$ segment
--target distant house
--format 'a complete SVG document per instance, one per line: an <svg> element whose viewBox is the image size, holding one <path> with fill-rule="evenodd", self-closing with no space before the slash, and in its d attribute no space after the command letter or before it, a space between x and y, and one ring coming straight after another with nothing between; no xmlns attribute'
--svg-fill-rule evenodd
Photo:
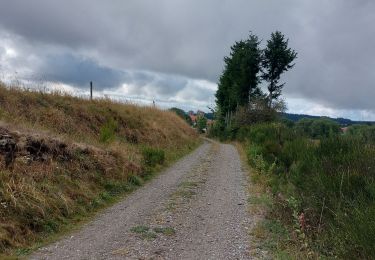
<svg viewBox="0 0 375 260"><path fill-rule="evenodd" d="M204 112L200 110L198 110L195 114L193 111L189 111L188 114L188 115L190 118L193 124L193 126L196 126L198 118L201 117L205 117L205 112Z"/></svg>
<svg viewBox="0 0 375 260"><path fill-rule="evenodd" d="M193 114L189 114L189 118L190 117L193 124L194 126L196 124L197 120L197 116Z"/></svg>

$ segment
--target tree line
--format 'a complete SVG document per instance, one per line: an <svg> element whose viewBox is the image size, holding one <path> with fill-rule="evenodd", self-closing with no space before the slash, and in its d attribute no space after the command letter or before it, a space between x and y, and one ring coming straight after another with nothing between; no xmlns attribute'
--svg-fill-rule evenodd
<svg viewBox="0 0 375 260"><path fill-rule="evenodd" d="M247 39L236 42L231 48L230 55L224 58L225 66L218 83L218 89L216 93L216 116L219 121L225 121L227 116L245 107L248 110L258 107L261 103L262 109L273 109L277 108L282 89L285 83L280 83L281 75L295 66L293 62L297 57L297 52L288 47L288 40L281 32L277 31L271 34L271 38L267 42L265 48L261 48L261 40L251 32ZM267 93L262 92L260 85L263 81L267 86Z"/></svg>

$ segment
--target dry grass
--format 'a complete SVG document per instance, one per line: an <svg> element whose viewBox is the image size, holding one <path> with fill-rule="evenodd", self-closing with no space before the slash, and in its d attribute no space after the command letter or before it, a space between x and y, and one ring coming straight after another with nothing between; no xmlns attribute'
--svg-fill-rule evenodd
<svg viewBox="0 0 375 260"><path fill-rule="evenodd" d="M20 124L28 128L35 128L41 130L46 130L53 133L69 137L73 140L99 144L101 130L109 123L111 119L116 122L116 126L115 133L118 140L136 144L140 143L163 148L171 147L182 144L196 134L175 113L164 111L150 107L144 107L135 105L118 103L112 101L108 99L101 99L90 101L58 93L52 94L45 94L41 92L23 91L13 88L7 88L0 83L0 117L5 120L12 123Z"/></svg>
<svg viewBox="0 0 375 260"><path fill-rule="evenodd" d="M142 150L148 147L165 151L166 164L175 160L196 146L199 142L196 133L181 119L173 113L153 108L121 104L105 99L91 101L57 93L51 94L8 88L0 83L0 134L9 136L17 143L14 162L11 167L7 167L2 157L0 161L0 254L12 252L16 249L28 247L60 231L72 221L110 203L120 194L131 191L143 181L135 181L149 176L151 172L164 166L159 165L151 169L143 164ZM39 147L39 151L32 152L31 146Z"/></svg>

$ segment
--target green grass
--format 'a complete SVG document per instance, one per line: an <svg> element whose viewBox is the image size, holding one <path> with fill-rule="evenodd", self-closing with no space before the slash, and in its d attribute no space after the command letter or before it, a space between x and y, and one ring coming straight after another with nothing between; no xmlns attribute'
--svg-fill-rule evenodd
<svg viewBox="0 0 375 260"><path fill-rule="evenodd" d="M249 198L249 204L264 205L271 209L267 217L271 220L263 227L267 232L271 247L281 259L288 259L286 252L294 257L302 255L296 251L304 252L305 256L334 257L349 259L371 259L375 254L375 219L368 216L375 215L375 145L367 139L372 135L361 136L336 134L332 131L328 131L326 137L312 140L310 136L302 134L293 128L280 124L272 124L254 125L241 132L241 137L247 148L248 161L256 173L253 179L262 183L268 187L273 197L266 195ZM278 243L280 235L285 233L285 226L290 238L289 243Z"/></svg>
<svg viewBox="0 0 375 260"><path fill-rule="evenodd" d="M150 228L146 226L140 225L141 226L136 226L130 229L132 232L141 234L146 233L150 230Z"/></svg>
<svg viewBox="0 0 375 260"><path fill-rule="evenodd" d="M267 194L262 194L259 196L252 196L248 198L248 202L253 205L259 205L267 207L272 207L273 203L273 199Z"/></svg>
<svg viewBox="0 0 375 260"><path fill-rule="evenodd" d="M161 233L167 235L173 235L174 233L174 229L172 228L167 227L165 228L154 228L152 231L149 226L140 225L132 228L131 229L132 232L135 233L140 234L140 235L142 239L151 240L157 238L157 233Z"/></svg>
<svg viewBox="0 0 375 260"><path fill-rule="evenodd" d="M276 220L264 220L261 224L262 226L270 237L266 242L264 245L267 249L274 249L279 250L279 244L281 243L285 243L289 238L289 233L288 231L282 223Z"/></svg>
<svg viewBox="0 0 375 260"><path fill-rule="evenodd" d="M118 122L111 118L100 128L100 139L99 137L100 142L105 143L107 143L115 140L116 136L116 132L118 128Z"/></svg>
<svg viewBox="0 0 375 260"><path fill-rule="evenodd" d="M157 149L150 147L144 147L142 150L142 154L144 159L144 163L145 165L150 167L154 167L159 164L160 165L162 165L164 163L165 159L165 152L161 149Z"/></svg>
<svg viewBox="0 0 375 260"><path fill-rule="evenodd" d="M175 229L171 227L157 227L153 229L155 231L153 232L160 233L161 233L165 235L170 236L175 234Z"/></svg>

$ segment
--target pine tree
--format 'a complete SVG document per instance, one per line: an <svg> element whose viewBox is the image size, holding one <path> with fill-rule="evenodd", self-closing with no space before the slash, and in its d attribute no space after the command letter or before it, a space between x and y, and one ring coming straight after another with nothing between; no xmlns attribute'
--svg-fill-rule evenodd
<svg viewBox="0 0 375 260"><path fill-rule="evenodd" d="M264 51L262 66L264 69L262 76L262 79L268 82L268 103L271 108L273 100L277 99L281 94L282 89L285 83L279 84L280 77L284 72L289 70L295 65L291 63L297 58L297 54L295 51L288 47L288 41L281 32L277 31L271 34L271 39L267 41L267 45Z"/></svg>
<svg viewBox="0 0 375 260"><path fill-rule="evenodd" d="M231 48L230 56L224 58L225 66L224 70L220 78L216 95L217 104L222 115L223 116L229 112L233 112L240 106L244 106L248 104L249 100L252 96L259 95L261 91L258 86L260 78L259 77L260 67L262 56L262 52L259 47L260 42L257 36L250 34L249 38L235 43Z"/></svg>

